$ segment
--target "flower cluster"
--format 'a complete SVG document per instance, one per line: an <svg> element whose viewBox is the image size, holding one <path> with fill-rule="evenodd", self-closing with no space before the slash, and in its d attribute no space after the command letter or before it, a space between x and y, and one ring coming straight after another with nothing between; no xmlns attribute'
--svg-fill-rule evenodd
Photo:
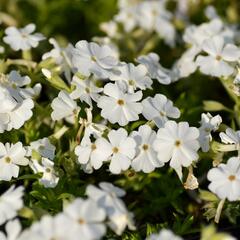
<svg viewBox="0 0 240 240"><path fill-rule="evenodd" d="M73 44L69 43L62 47L59 41L53 38L49 39L51 49L35 60L33 51L47 38L40 33L34 33L36 26L32 24L19 28L12 26L6 27L2 39L4 46L0 51L17 55L21 51L23 59L10 59L7 54L0 63L0 179L1 190L8 188L0 197L0 226L5 225L5 230L0 233L0 239L23 240L50 240L55 239L68 240L95 240L103 238L110 239L123 235L126 229L137 235L136 239L142 239L142 233L137 233L140 211L147 215L146 219L154 219L138 202L149 204L158 215L158 206L163 205L163 215L167 216L165 206L173 207L173 215L177 222L173 228L174 232L182 234L186 228L190 228L193 220L188 217L182 223L178 215L187 212L189 216L204 202L205 216L218 222L225 203L227 215L232 223L239 214L230 218L229 214L240 199L240 124L239 116L240 74L238 67L240 60L240 52L237 29L232 25L225 23L213 8L207 8L206 15L208 21L197 25L191 23L187 16L188 1L178 1L174 10L170 11L167 0L136 0L132 1L120 0L118 12L111 21L101 24L101 28L108 36L95 38L91 41L81 40ZM196 75L197 80L201 74L219 80L231 100L225 105L216 101L205 101L203 105L188 109L188 105L201 104L183 92L176 97L173 89L183 89L184 82L183 77L187 81ZM166 228L167 221L172 221L171 215L163 224L160 216L156 217L156 229L146 222L143 216L144 225L147 229L144 239L151 240L181 240L182 238ZM174 54L171 66L165 67L164 56L153 51L159 46L155 43L162 40ZM134 52L133 58L123 56L120 42L128 36L133 36L125 45ZM201 240L224 236L226 240L235 238L215 233L215 229L203 230ZM179 208L181 194L195 201L187 207ZM159 189L153 189L151 185L155 180ZM184 25L178 30L177 19ZM207 186L210 191L197 189ZM184 47L178 52L180 43ZM235 105L232 110L230 106L233 101ZM221 113L213 115L214 110ZM157 198L150 201L152 195ZM182 235L190 233L190 229ZM156 233L160 226L160 232Z"/></svg>

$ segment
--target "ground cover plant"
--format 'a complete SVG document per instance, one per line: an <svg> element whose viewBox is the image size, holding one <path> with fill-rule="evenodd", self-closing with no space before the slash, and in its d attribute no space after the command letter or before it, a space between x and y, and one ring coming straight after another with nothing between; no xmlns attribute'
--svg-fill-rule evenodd
<svg viewBox="0 0 240 240"><path fill-rule="evenodd" d="M240 99L240 52L239 11L240 5L238 1L162 0L97 0L91 1L47 0L0 0L0 226L0 240L95 240L99 239L150 240L200 239L205 240L234 240L240 237Z"/></svg>

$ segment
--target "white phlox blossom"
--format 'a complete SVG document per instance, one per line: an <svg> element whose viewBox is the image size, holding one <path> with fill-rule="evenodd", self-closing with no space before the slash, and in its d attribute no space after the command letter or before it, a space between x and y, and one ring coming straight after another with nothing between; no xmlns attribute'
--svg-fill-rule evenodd
<svg viewBox="0 0 240 240"><path fill-rule="evenodd" d="M30 98L25 98L22 89L18 91L18 86L20 86L22 80L24 84L29 81L29 77L23 77L23 79L18 75L21 79L16 79L21 81L15 84L14 81L11 77L9 81L8 76L2 74L0 77L0 132L9 131L13 129L18 129L23 126L24 123L32 117L32 109L34 106L34 101ZM10 76L12 77L16 72L11 72Z"/></svg>
<svg viewBox="0 0 240 240"><path fill-rule="evenodd" d="M48 138L44 137L46 138L39 139L35 141L31 142L29 147L27 147L27 156L32 156L30 157L34 158L34 154L33 151L35 151L41 156L45 158L51 159L52 160L54 159L56 147L52 144L51 143Z"/></svg>
<svg viewBox="0 0 240 240"><path fill-rule="evenodd" d="M152 97L148 97L142 101L143 109L142 113L144 117L148 120L153 120L158 127L163 127L166 122L167 122L169 118L173 118L175 119L180 117L180 112L178 108L173 106L173 102L171 100L167 99L165 95L160 94L156 94L152 99Z"/></svg>
<svg viewBox="0 0 240 240"><path fill-rule="evenodd" d="M71 82L72 68L73 68L72 61L72 57L73 45L69 43L65 48L60 47L58 43L54 38L50 38L49 41L49 43L53 45L53 49L46 53L42 55L42 59L45 60L50 58L54 59L55 63L59 66L61 67L61 72L63 72L68 82Z"/></svg>
<svg viewBox="0 0 240 240"><path fill-rule="evenodd" d="M24 188L22 186L15 188L15 186L13 184L9 189L0 196L0 225L4 224L5 222L14 218L17 216L17 211L21 209L23 206L23 200L22 200Z"/></svg>
<svg viewBox="0 0 240 240"><path fill-rule="evenodd" d="M234 131L233 129L229 128L227 128L224 134L222 131L220 134L219 133L222 142L226 144L235 145L236 147L236 149L240 149L240 131Z"/></svg>
<svg viewBox="0 0 240 240"><path fill-rule="evenodd" d="M152 172L155 168L160 167L161 167L165 164L157 159L157 153L153 148L153 142L155 141L156 137L156 132L151 129L148 125L143 125L139 127L138 131L134 131L131 133L131 137L133 137L137 144L136 156L135 157L132 161L131 165L135 171L142 171L146 173L148 173Z"/></svg>
<svg viewBox="0 0 240 240"><path fill-rule="evenodd" d="M64 118L68 121L72 123L74 122L74 118L80 109L77 104L76 101L73 100L67 92L62 90L62 91L59 92L58 97L57 97L52 101L51 106L53 110L53 111L51 114L52 119L55 121L56 121L60 120Z"/></svg>
<svg viewBox="0 0 240 240"><path fill-rule="evenodd" d="M39 160L32 159L29 164L34 173L42 173L42 175L39 181L44 187L49 188L54 188L58 184L59 178L57 175L55 170L54 169L54 163L53 161L43 157Z"/></svg>
<svg viewBox="0 0 240 240"><path fill-rule="evenodd" d="M117 80L120 85L123 81L127 85L129 93L134 93L135 90L138 89L144 90L148 88L149 89L151 89L152 81L150 78L147 74L147 69L144 65L140 64L137 66L131 63L123 63L122 65L118 67L118 69L120 72L120 74L109 77L112 79L110 80Z"/></svg>
<svg viewBox="0 0 240 240"><path fill-rule="evenodd" d="M7 28L5 31L6 36L3 39L3 41L9 45L10 45L11 48L16 51L21 50L28 50L32 48L36 48L38 46L39 42L45 39L45 37L40 33L35 33L33 34L36 28L35 24L33 24L31 23L24 27L19 29L13 26Z"/></svg>
<svg viewBox="0 0 240 240"><path fill-rule="evenodd" d="M81 99L79 100L86 102L91 108L92 106L92 100L96 102L97 102L100 96L99 93L103 92L103 88L100 88L96 86L96 84L93 79L81 79L74 75L71 83L75 88L73 92L70 95L72 99Z"/></svg>
<svg viewBox="0 0 240 240"><path fill-rule="evenodd" d="M147 67L149 76L153 79L157 79L159 82L159 83L167 85L171 83L170 70L167 69L161 66L161 65L159 62L159 56L155 53L152 52L147 55L141 56L137 58L137 62L138 62L146 66Z"/></svg>
<svg viewBox="0 0 240 240"><path fill-rule="evenodd" d="M97 202L97 204L105 210L109 221L108 222L109 227L113 230L116 234L121 235L124 230L128 225L129 230L134 230L135 228L133 221L133 215L129 212L128 211L124 203L121 199L125 194L125 191L120 188L117 187L110 183L105 182L101 182L99 185L100 189L92 185L89 185L86 190L86 194L89 195L87 196Z"/></svg>
<svg viewBox="0 0 240 240"><path fill-rule="evenodd" d="M83 40L76 43L75 47L72 52L72 61L73 65L81 75L88 77L91 73L95 75L100 78L107 78L111 72L117 66L118 62L118 60L115 53L108 45L100 46L97 43L91 42L90 43L84 40Z"/></svg>
<svg viewBox="0 0 240 240"><path fill-rule="evenodd" d="M136 144L135 140L131 137L129 137L127 132L124 128L120 128L117 130L111 130L108 134L108 139L103 138L98 138L95 143L96 144L96 148L95 153L97 157L99 162L110 160L109 171L115 174L120 174L122 170L123 171L127 170L130 166L131 164L131 160L134 158L136 150L135 151Z"/></svg>
<svg viewBox="0 0 240 240"><path fill-rule="evenodd" d="M210 169L207 175L208 180L211 182L208 187L211 191L217 195L220 199L227 199L230 201L235 201L240 199L240 161L239 157L231 157L227 162L226 164L222 163L218 165L218 167Z"/></svg>
<svg viewBox="0 0 240 240"><path fill-rule="evenodd" d="M196 62L200 69L202 73L218 77L227 77L234 73L234 62L236 66L236 62L240 59L240 49L236 46L230 43L225 44L224 39L224 38L219 36L215 36L214 38L208 39L203 42L202 47L203 51L209 54L208 56L203 56L201 55L197 57ZM230 64L231 62L233 66Z"/></svg>
<svg viewBox="0 0 240 240"><path fill-rule="evenodd" d="M182 238L176 235L170 230L166 229L162 229L158 234L151 234L148 238L147 236L146 240L182 240Z"/></svg>
<svg viewBox="0 0 240 240"><path fill-rule="evenodd" d="M5 226L5 228L6 236L4 232L0 232L0 240L19 240L21 238L20 236L22 228L19 220L17 219L13 219L15 220L8 221Z"/></svg>
<svg viewBox="0 0 240 240"><path fill-rule="evenodd" d="M139 115L142 111L142 105L137 101L140 101L142 97L142 92L138 91L134 93L127 93L120 88L115 82L115 84L111 83L109 83L104 86L104 91L103 91L106 96L102 96L99 98L97 106L102 109L101 112L101 116L106 119L110 122L113 123L117 123L122 126L128 125L127 124L131 121L135 121L139 119Z"/></svg>
<svg viewBox="0 0 240 240"><path fill-rule="evenodd" d="M200 146L198 140L199 134L199 130L194 127L189 127L189 124L187 122L183 122L177 123L173 121L167 121L163 127L159 129L157 133L157 137L153 144L154 149L158 152L158 159L162 162L166 162L170 161L170 166L175 169L180 179L182 178L182 167L187 167L191 165L194 160L195 162L198 158L197 152Z"/></svg>
<svg viewBox="0 0 240 240"><path fill-rule="evenodd" d="M87 240L95 240L99 239L104 235L106 231L106 227L105 226L104 221L106 217L106 213L104 209L98 206L96 202L91 199L84 200L80 198L77 198L64 209L64 213L72 222L71 232L69 232L69 236L70 235L72 240L79 240L80 235L82 239Z"/></svg>
<svg viewBox="0 0 240 240"><path fill-rule="evenodd" d="M26 155L26 151L23 146L21 142L19 142L15 144L5 143L7 144L0 143L0 180L9 181L13 178L17 178L19 174L20 167L18 166L24 166L28 165L29 161L25 156Z"/></svg>
<svg viewBox="0 0 240 240"><path fill-rule="evenodd" d="M220 115L213 116L209 113L205 114L206 113L202 113L200 123L201 125L199 129L200 134L199 137L199 141L202 151L205 152L209 151L209 144L212 140L212 137L211 132L217 130L222 121L222 119Z"/></svg>

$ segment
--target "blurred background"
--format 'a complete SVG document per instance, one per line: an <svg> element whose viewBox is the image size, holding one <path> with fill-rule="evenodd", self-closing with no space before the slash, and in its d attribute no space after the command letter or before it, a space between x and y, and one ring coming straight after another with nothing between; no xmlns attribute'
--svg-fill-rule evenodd
<svg viewBox="0 0 240 240"><path fill-rule="evenodd" d="M12 16L15 20L13 23L20 27L24 26L28 23L33 22L37 25L37 30L48 36L53 36L58 38L62 36L66 37L69 41L74 43L80 39L85 39L89 40L94 36L102 34L99 29L99 23L110 20L117 11L118 7L117 4L118 0L0 0L0 13L4 12ZM215 6L219 15L226 17L231 22L238 22L240 14L240 0L188 0L191 5L190 11L191 21L198 23L202 22L204 16L203 11L206 6L211 5ZM183 0L171 0L168 8L174 8L177 2ZM135 0L129 0L130 2Z"/></svg>

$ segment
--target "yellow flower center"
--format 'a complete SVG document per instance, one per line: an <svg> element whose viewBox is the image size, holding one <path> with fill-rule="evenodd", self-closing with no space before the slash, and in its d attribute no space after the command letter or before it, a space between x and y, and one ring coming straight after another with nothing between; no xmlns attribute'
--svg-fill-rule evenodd
<svg viewBox="0 0 240 240"><path fill-rule="evenodd" d="M146 144L145 143L142 147L144 151L147 151L149 148L150 147Z"/></svg>
<svg viewBox="0 0 240 240"><path fill-rule="evenodd" d="M124 100L123 99L119 99L117 102L117 104L121 106L124 105Z"/></svg>
<svg viewBox="0 0 240 240"><path fill-rule="evenodd" d="M11 163L11 158L10 157L6 157L5 160L6 163Z"/></svg>
<svg viewBox="0 0 240 240"><path fill-rule="evenodd" d="M181 141L180 140L176 140L175 142L175 146L178 147L181 145Z"/></svg>
<svg viewBox="0 0 240 240"><path fill-rule="evenodd" d="M115 147L112 149L113 153L118 153L119 149L116 147Z"/></svg>
<svg viewBox="0 0 240 240"><path fill-rule="evenodd" d="M235 175L231 175L227 178L231 181L233 181L237 178L236 177Z"/></svg>

